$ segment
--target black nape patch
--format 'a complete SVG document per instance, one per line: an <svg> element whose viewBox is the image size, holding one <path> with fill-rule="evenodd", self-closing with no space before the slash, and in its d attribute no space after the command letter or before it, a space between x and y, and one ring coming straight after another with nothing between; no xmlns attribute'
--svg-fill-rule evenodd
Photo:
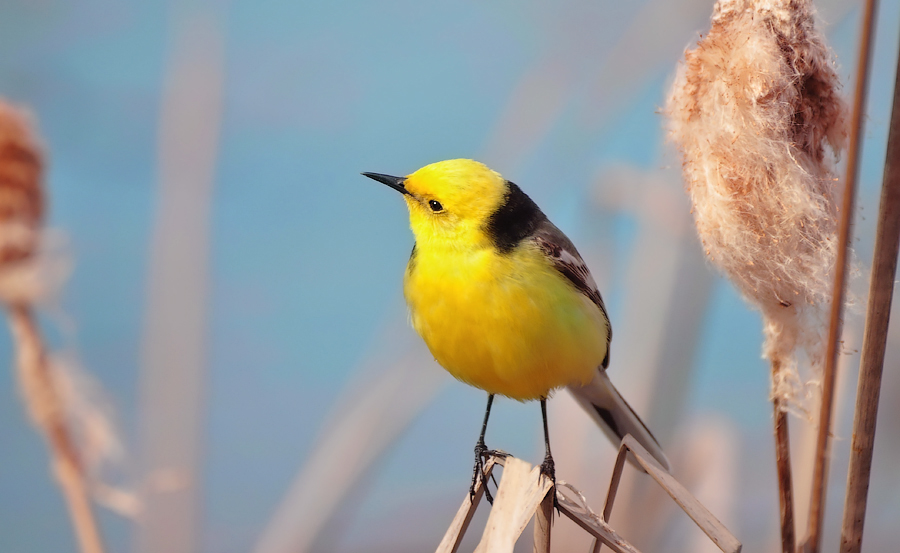
<svg viewBox="0 0 900 553"><path fill-rule="evenodd" d="M624 437L621 432L610 411L606 409L593 405L595 409L600 417L607 425L620 439Z"/></svg>
<svg viewBox="0 0 900 553"><path fill-rule="evenodd" d="M503 203L491 216L488 221L485 229L497 249L502 253L508 253L513 249L525 238L532 235L538 223L546 218L537 205L514 183L507 181L508 190Z"/></svg>

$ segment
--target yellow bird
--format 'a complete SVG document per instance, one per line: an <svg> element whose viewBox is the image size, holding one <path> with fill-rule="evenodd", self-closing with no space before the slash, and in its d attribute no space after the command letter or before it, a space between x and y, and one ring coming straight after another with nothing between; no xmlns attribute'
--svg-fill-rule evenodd
<svg viewBox="0 0 900 553"><path fill-rule="evenodd" d="M489 393L481 434L475 448L476 460L472 488L483 474L484 437L495 393L522 401L540 399L542 411L546 453L541 469L552 478L556 478L547 429L546 400L552 391L565 385L616 445L627 434L631 434L668 470L668 461L655 438L606 377L612 333L605 305L591 274L571 241L546 216L519 187L481 163L466 159L454 159L428 165L403 178L375 173L361 173L402 193L408 207L415 243L404 275L404 292L413 325L436 359L452 376Z"/></svg>

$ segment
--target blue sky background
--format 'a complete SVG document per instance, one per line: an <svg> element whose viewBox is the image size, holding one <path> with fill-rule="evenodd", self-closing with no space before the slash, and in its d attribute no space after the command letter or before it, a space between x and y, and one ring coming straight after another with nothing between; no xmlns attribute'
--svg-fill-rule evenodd
<svg viewBox="0 0 900 553"><path fill-rule="evenodd" d="M37 120L48 154L49 226L66 233L76 266L58 302L75 333L62 332L59 315L47 315L45 328L55 347L72 350L111 394L128 446L136 446L138 379L148 282L149 247L157 208L159 116L177 21L194 10L214 16L225 40L224 98L213 191L203 503L200 552L228 552L251 549L320 431L333 403L388 324L403 313L400 279L412 242L403 205L397 196L359 176L360 171L406 174L427 163L453 157L489 158L500 117L523 74L545 57L569 59L568 100L534 148L508 166L494 167L524 188L579 245L593 236L588 204L597 177L613 166L627 165L650 173L680 164L665 145L660 108L682 48L697 38L687 33L678 48L658 57L601 115L590 112L598 79L605 79L601 56L640 25L622 25L650 2L412 2L138 1L90 0L79 2L12 0L0 9L0 96L30 108ZM342 536L328 543L337 551L363 550L363 539L386 515L414 508L412 487L392 495L399 482L416 481L418 497L455 499L471 471L471 449L483 409L483 393L450 382L374 469ZM771 448L767 366L760 358L760 322L724 280L716 279L700 335L688 402L690 414L725 416L737 426L748 448ZM44 444L26 420L11 370L0 370L0 550L12 552L75 551L63 500L51 480ZM879 18L860 195L858 256L865 274L875 216L897 48L898 3L884 1ZM605 239L616 258L606 296L614 324L625 310L622 281L640 221L626 211L611 214ZM502 401L490 428L508 450L538 450L538 409ZM852 67L858 23L856 11L831 1L828 34L846 80ZM106 513L101 516L111 552L131 549L131 523ZM900 504L888 494L900 488L895 469L881 487L885 506L872 517L897 521ZM435 457L432 465L409 468L401 460L423 447ZM420 531L437 537L450 518L442 511ZM1 332L0 359L12 360L10 336ZM762 502L760 526L772 530L764 511L778 506ZM704 15L694 31L708 28Z"/></svg>

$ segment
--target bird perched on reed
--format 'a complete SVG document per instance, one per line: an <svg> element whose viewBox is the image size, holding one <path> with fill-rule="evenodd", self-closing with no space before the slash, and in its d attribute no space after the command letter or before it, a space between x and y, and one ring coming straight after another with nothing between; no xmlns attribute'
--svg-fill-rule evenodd
<svg viewBox="0 0 900 553"><path fill-rule="evenodd" d="M495 393L522 401L538 399L541 403L546 452L541 471L556 479L547 430L546 400L552 391L565 385L615 444L630 433L668 470L668 462L659 444L607 377L612 333L606 309L593 278L573 244L518 186L479 162L464 158L430 164L403 178L373 172L363 174L400 192L406 201L415 242L404 276L404 292L413 325L437 361L455 378L486 391L489 395L483 425L475 450L476 460L471 491L483 473L483 456L490 453L483 440Z"/></svg>

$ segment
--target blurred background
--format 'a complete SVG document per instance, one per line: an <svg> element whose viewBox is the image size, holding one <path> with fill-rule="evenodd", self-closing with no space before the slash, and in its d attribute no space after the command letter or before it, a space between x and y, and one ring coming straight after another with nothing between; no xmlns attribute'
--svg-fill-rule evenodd
<svg viewBox="0 0 900 553"><path fill-rule="evenodd" d="M670 453L675 475L735 533L748 553L777 550L779 539L768 366L761 358L761 318L706 263L695 235L680 177L680 160L666 140L661 109L681 53L709 28L712 0L363 2L7 0L0 9L0 95L33 112L48 154L49 223L74 264L69 280L43 311L43 331L58 355L89 373L104 390L122 437L125 454L109 477L141 499L137 520L98 508L109 552L422 552L435 548L468 489L486 394L453 381L436 365L407 323L400 282L412 242L405 207L396 194L358 174L361 170L403 175L434 161L458 157L478 158L520 185L578 245L600 285L615 329L610 376ZM823 549L837 548L868 276L898 48L899 2L888 0L879 6L854 237L859 269L851 284L857 298L846 319ZM0 352L10 370L0 371L0 550L11 553L77 550L63 500L53 482L45 445L26 419L13 374L10 333L0 331ZM900 515L900 326L894 324L889 339L864 545L867 551L895 551ZM644 552L716 550L664 493L628 470L611 524ZM601 509L616 450L562 391L550 403L551 433L559 478L581 488L596 511ZM486 443L538 464L543 452L538 404L496 401ZM851 91L859 28L858 2L821 0L819 24L837 55L846 94ZM805 529L814 427L801 417L791 417L799 527ZM564 519L555 528L554 551L587 550L587 536ZM481 508L463 547L475 547L487 509ZM530 552L528 531L519 546Z"/></svg>

